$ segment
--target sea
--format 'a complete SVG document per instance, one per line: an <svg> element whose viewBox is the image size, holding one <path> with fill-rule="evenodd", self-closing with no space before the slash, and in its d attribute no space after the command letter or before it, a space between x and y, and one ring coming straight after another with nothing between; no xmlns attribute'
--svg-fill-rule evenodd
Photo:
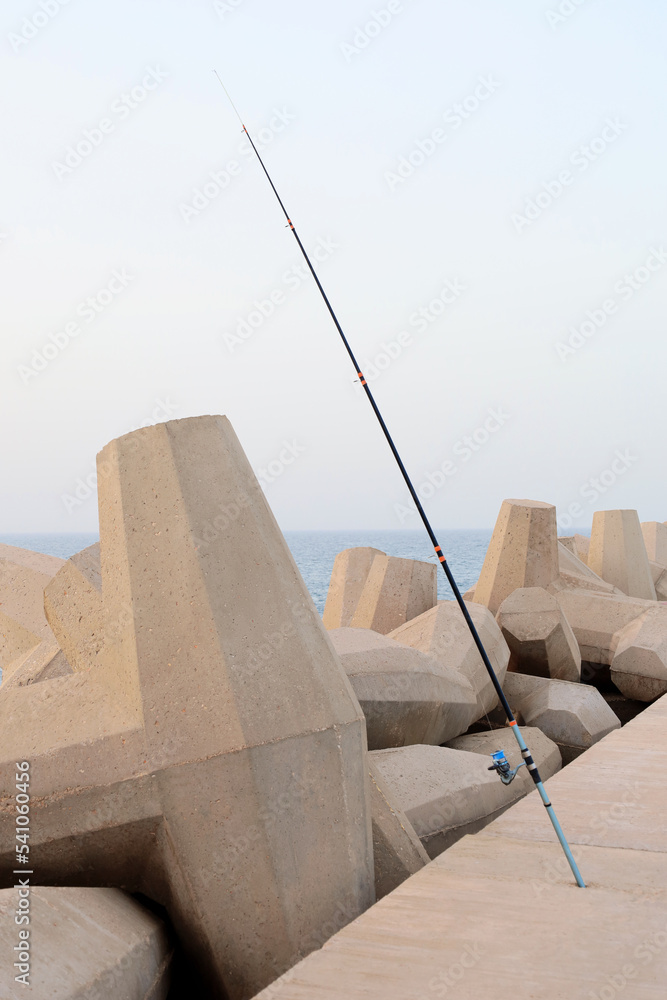
<svg viewBox="0 0 667 1000"><path fill-rule="evenodd" d="M437 563L427 535L421 531L386 530L382 531L350 530L346 531L285 531L284 536L307 587L320 614L324 609L334 558L343 549L360 546L373 546L392 556L415 559ZM460 591L465 592L478 578L492 531L488 530L449 530L435 531ZM0 534L0 542L66 559L97 541L99 536L95 534ZM444 574L439 572L439 599L452 599L452 594Z"/></svg>

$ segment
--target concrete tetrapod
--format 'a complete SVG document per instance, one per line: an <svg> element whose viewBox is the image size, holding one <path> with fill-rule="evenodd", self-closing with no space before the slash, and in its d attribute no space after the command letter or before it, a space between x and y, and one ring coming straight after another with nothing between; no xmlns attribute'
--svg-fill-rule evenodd
<svg viewBox="0 0 667 1000"><path fill-rule="evenodd" d="M365 909L375 898L364 717L259 485L226 417L206 416L147 427L112 442L98 457L108 471L99 481L102 587L109 628L97 664L87 671L0 694L0 760L4 774L22 759L31 763L31 863L44 882L121 886L143 893L165 906L183 945L216 996L247 999ZM8 793L0 802L0 878L13 885L15 829Z"/></svg>
<svg viewBox="0 0 667 1000"><path fill-rule="evenodd" d="M439 601L435 607L390 633L389 637L399 642L420 650L439 662L443 667L457 672L469 681L477 698L477 708L471 723L490 711L499 703L497 694L458 605L455 601ZM478 604L467 603L468 610L501 686L507 670L510 654L509 649L493 616L488 609Z"/></svg>
<svg viewBox="0 0 667 1000"><path fill-rule="evenodd" d="M42 569L56 569L55 575L47 582L40 597L43 581L40 576L35 601L41 605L40 614L49 627L48 638L31 647L5 666L4 688L23 686L71 674L73 665L78 669L90 667L95 661L102 644L104 611L101 590L99 542L65 561L47 556Z"/></svg>
<svg viewBox="0 0 667 1000"><path fill-rule="evenodd" d="M381 555L375 556L350 625L359 628L366 628L382 634L386 634L435 606L437 599L437 570L435 565L421 561Z"/></svg>
<svg viewBox="0 0 667 1000"><path fill-rule="evenodd" d="M405 814L430 857L435 857L463 836L480 830L516 801L536 787L522 767L511 785L503 785L495 772L489 771L490 758L479 751L479 744L475 744L475 753L449 747L415 746L371 752L370 756L388 788L394 802ZM544 780L561 767L560 757L550 740L534 739L529 729L526 739ZM494 750L504 748L513 767L521 761L521 755L512 732L500 730L491 734Z"/></svg>
<svg viewBox="0 0 667 1000"><path fill-rule="evenodd" d="M508 726L501 729L465 735L458 737L447 744L451 748L480 754L487 758L495 751L503 749L512 769L521 764L522 758L518 745ZM531 751L533 758L537 763L542 779L546 780L558 771L562 765L561 754L557 744L536 727L526 726L522 731ZM518 771L515 781L524 782L526 792L532 791L533 782L527 771L522 768Z"/></svg>
<svg viewBox="0 0 667 1000"><path fill-rule="evenodd" d="M606 581L617 587L628 596L655 601L656 596L637 510L611 510L594 512L588 560L589 567Z"/></svg>
<svg viewBox="0 0 667 1000"><path fill-rule="evenodd" d="M554 595L574 633L578 643L582 659L590 663L610 665L615 648L614 636L621 628L641 615L649 608L655 607L655 603L618 594L609 595L590 591L573 589L559 592Z"/></svg>
<svg viewBox="0 0 667 1000"><path fill-rule="evenodd" d="M611 679L625 697L648 703L667 692L667 608L660 605L649 610L619 631L615 637L615 652L611 665Z"/></svg>
<svg viewBox="0 0 667 1000"><path fill-rule="evenodd" d="M516 717L528 727L536 727L557 744L561 752L563 763L567 764L605 736L622 725L620 721L597 689L588 685L521 674L512 672L507 674L504 689L508 701Z"/></svg>
<svg viewBox="0 0 667 1000"><path fill-rule="evenodd" d="M580 534L576 533L571 536L559 536L558 541L583 563L587 565L590 539Z"/></svg>
<svg viewBox="0 0 667 1000"><path fill-rule="evenodd" d="M117 889L97 888L47 887L30 887L29 904L29 924L16 925L17 889L0 890L0 949L5 957L0 965L0 995L3 1000L20 1000L28 995L43 1000L96 1000L116 998L124 1000L166 1000L169 987L172 949L164 923L129 896ZM28 940L28 961L14 968L11 956L17 961L22 953L13 950ZM25 975L27 979L16 981L16 975Z"/></svg>
<svg viewBox="0 0 667 1000"><path fill-rule="evenodd" d="M323 615L323 623L327 629L336 629L350 626L375 556L385 556L381 550L370 547L355 547L340 552L335 559Z"/></svg>
<svg viewBox="0 0 667 1000"><path fill-rule="evenodd" d="M559 569L556 514L556 508L550 504L528 500L505 500L502 504L475 591L475 603L483 604L495 614L503 600L517 588L538 587L547 588L549 584L558 579Z"/></svg>
<svg viewBox="0 0 667 1000"><path fill-rule="evenodd" d="M74 669L86 669L94 664L101 649L104 635L104 607L103 602L100 557L100 543L96 543L71 557L46 587L44 593L44 610L50 626L61 648ZM131 617L131 610L128 605L127 614Z"/></svg>
<svg viewBox="0 0 667 1000"><path fill-rule="evenodd" d="M6 544L0 542L0 560L5 560L17 566L21 566L50 578L54 576L64 564L64 560L58 557Z"/></svg>
<svg viewBox="0 0 667 1000"><path fill-rule="evenodd" d="M650 561L660 564L663 568L667 568L667 526L663 523L652 521L654 522L641 522L641 529L648 557Z"/></svg>
<svg viewBox="0 0 667 1000"><path fill-rule="evenodd" d="M558 545L559 573L558 579L549 584L548 592L556 593L564 589L586 589L606 593L622 593L616 587L605 581L595 573L582 561L559 541Z"/></svg>
<svg viewBox="0 0 667 1000"><path fill-rule="evenodd" d="M63 560L6 545L0 545L0 668L3 672L3 683L8 680L15 669L21 665L26 656L42 642L48 643L56 654L58 646L44 614L44 590L54 575L63 564Z"/></svg>
<svg viewBox="0 0 667 1000"><path fill-rule="evenodd" d="M581 657L576 638L555 597L542 588L523 588L515 591L502 602L496 618L510 650L509 670L539 676L579 682L581 674Z"/></svg>
<svg viewBox="0 0 667 1000"><path fill-rule="evenodd" d="M382 898L430 861L412 826L405 815L393 800L392 794L369 754L368 758L371 796L376 899Z"/></svg>
<svg viewBox="0 0 667 1000"><path fill-rule="evenodd" d="M422 652L367 629L348 628L329 631L329 636L351 683L366 718L368 746L372 750L415 744L439 744L466 731L476 715L477 699L470 682L459 672Z"/></svg>
<svg viewBox="0 0 667 1000"><path fill-rule="evenodd" d="M667 569L661 564L649 560L649 565L651 569L652 577L656 593L656 597L659 602L667 602Z"/></svg>
<svg viewBox="0 0 667 1000"><path fill-rule="evenodd" d="M2 687L3 692L14 687L20 687L72 674L72 669L65 655L55 642L47 640L30 649L15 660L8 664L4 673Z"/></svg>

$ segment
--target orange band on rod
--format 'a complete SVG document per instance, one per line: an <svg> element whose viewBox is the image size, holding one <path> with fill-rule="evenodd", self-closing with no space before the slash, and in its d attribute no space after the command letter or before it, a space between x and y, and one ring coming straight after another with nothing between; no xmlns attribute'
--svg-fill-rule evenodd
<svg viewBox="0 0 667 1000"><path fill-rule="evenodd" d="M447 562L444 556L442 555L438 557L441 563Z"/></svg>
<svg viewBox="0 0 667 1000"><path fill-rule="evenodd" d="M438 545L439 546L435 546L435 553L440 552L442 551L440 546Z"/></svg>
<svg viewBox="0 0 667 1000"><path fill-rule="evenodd" d="M511 726L516 726L517 724L516 720L513 720L509 722L510 727Z"/></svg>

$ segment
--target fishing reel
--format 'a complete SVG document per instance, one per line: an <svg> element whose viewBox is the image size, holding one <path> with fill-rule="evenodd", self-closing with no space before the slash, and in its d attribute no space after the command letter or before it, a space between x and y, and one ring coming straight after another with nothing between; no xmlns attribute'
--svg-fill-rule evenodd
<svg viewBox="0 0 667 1000"><path fill-rule="evenodd" d="M508 785L513 781L520 767L525 765L525 761L522 761L516 768L512 769L511 768L504 751L500 750L491 754L492 764L488 770L497 772L503 784Z"/></svg>

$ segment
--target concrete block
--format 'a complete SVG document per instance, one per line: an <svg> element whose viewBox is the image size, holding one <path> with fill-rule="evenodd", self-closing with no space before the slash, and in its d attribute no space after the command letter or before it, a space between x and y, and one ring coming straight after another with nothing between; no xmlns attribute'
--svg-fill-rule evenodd
<svg viewBox="0 0 667 1000"><path fill-rule="evenodd" d="M589 537L576 533L571 536L559 536L557 540L565 546L572 554L585 564L587 564L590 541Z"/></svg>
<svg viewBox="0 0 667 1000"><path fill-rule="evenodd" d="M331 630L329 636L351 683L366 718L368 746L371 750L415 744L439 744L466 731L477 714L477 699L470 683L461 673L421 651L369 630L356 628Z"/></svg>
<svg viewBox="0 0 667 1000"><path fill-rule="evenodd" d="M248 999L373 902L374 878L364 716L258 483L227 419L208 415L144 428L110 443L98 457L106 472L99 478L102 590L109 623L99 660L90 670L6 692L0 700L0 770L5 773L21 760L31 761L31 863L43 881L118 886L141 892L165 906L181 942L214 995ZM0 879L13 879L15 834L9 787L0 796Z"/></svg>
<svg viewBox="0 0 667 1000"><path fill-rule="evenodd" d="M437 601L437 569L435 565L416 560L380 555L374 558L351 622L352 627L371 629L382 634L386 634L408 621L417 617L435 605Z"/></svg>
<svg viewBox="0 0 667 1000"><path fill-rule="evenodd" d="M523 588L515 591L501 603L496 619L510 650L509 670L523 673L578 682L581 676L581 656L576 638L555 597L542 588Z"/></svg>
<svg viewBox="0 0 667 1000"><path fill-rule="evenodd" d="M641 522L641 530L649 560L659 564L664 568L667 568L667 524L653 521L651 522Z"/></svg>
<svg viewBox="0 0 667 1000"><path fill-rule="evenodd" d="M667 608L661 605L646 611L643 615L620 630L615 637L616 650L611 663L611 678L624 696L638 701L651 702L667 692Z"/></svg>
<svg viewBox="0 0 667 1000"><path fill-rule="evenodd" d="M55 642L44 641L33 647L16 662L10 663L5 670L7 680L3 680L2 688L3 692L15 687L21 687L64 676L72 673L72 669L65 655Z"/></svg>
<svg viewBox="0 0 667 1000"><path fill-rule="evenodd" d="M166 1000L169 988L173 949L164 923L130 896L118 889L33 886L29 895L29 923L15 924L15 914L18 904L18 889L0 889L0 948L4 957L0 965L0 996L5 1000L20 1000L28 996L47 1000L99 1000L104 997L126 1000ZM29 956L29 961L13 966L24 954ZM26 953L17 950L28 941Z"/></svg>
<svg viewBox="0 0 667 1000"><path fill-rule="evenodd" d="M574 538L575 546L575 554L580 560L586 564L588 563L588 557L590 546L590 538L575 532Z"/></svg>
<svg viewBox="0 0 667 1000"><path fill-rule="evenodd" d="M44 593L44 608L47 619L56 638L67 659L74 669L87 669L95 664L103 643L105 616L102 594L100 555L100 543L96 543L71 557L46 587Z"/></svg>
<svg viewBox="0 0 667 1000"><path fill-rule="evenodd" d="M575 555L577 555L574 540L574 536L558 536L558 543L562 545Z"/></svg>
<svg viewBox="0 0 667 1000"><path fill-rule="evenodd" d="M336 629L350 626L375 556L385 555L381 550L370 547L355 547L340 552L335 559L323 616L324 625L328 629Z"/></svg>
<svg viewBox="0 0 667 1000"><path fill-rule="evenodd" d="M372 813L373 847L375 874L375 890L377 899L382 898L413 874L422 868L430 860L412 826L403 812L392 800L391 792L369 755L370 796Z"/></svg>
<svg viewBox="0 0 667 1000"><path fill-rule="evenodd" d="M553 505L531 500L505 500L502 505L486 555L475 593L475 603L483 604L495 614L503 600L517 588L538 587L545 588L559 576L556 509Z"/></svg>
<svg viewBox="0 0 667 1000"><path fill-rule="evenodd" d="M589 567L600 576L629 596L643 599L656 600L656 596L637 510L611 510L594 512L588 560Z"/></svg>
<svg viewBox="0 0 667 1000"><path fill-rule="evenodd" d="M549 592L554 593L564 589L586 589L604 593L622 593L618 589L605 581L595 573L583 562L567 548L559 542L558 546L559 566L559 578L548 586Z"/></svg>
<svg viewBox="0 0 667 1000"><path fill-rule="evenodd" d="M469 752L449 747L412 746L373 752L369 755L388 788L394 802L405 814L429 856L433 858L465 835L479 831L507 808L534 788L534 784L523 767L510 785L503 785L496 773L488 770L491 759L476 752ZM498 731L491 734L495 739L493 749L505 749L515 767L521 758L514 737L507 731ZM541 744L536 744L538 755L543 749Z"/></svg>
<svg viewBox="0 0 667 1000"><path fill-rule="evenodd" d="M17 668L29 654L39 646L42 641L40 637L0 611L0 668L3 686L8 680L13 669ZM52 638L49 643L51 645L56 641Z"/></svg>
<svg viewBox="0 0 667 1000"><path fill-rule="evenodd" d="M447 746L459 750L480 754L487 758L495 751L503 749L512 768L516 767L523 760L516 740L510 728L506 727L486 732L464 735L448 742ZM536 727L523 726L521 732L534 760L538 767L541 779L545 781L562 768L561 752L557 744ZM514 781L523 783L526 793L532 790L533 781L526 769L520 768Z"/></svg>
<svg viewBox="0 0 667 1000"><path fill-rule="evenodd" d="M54 643L55 639L46 619L44 611L44 590L52 578L51 570L54 566L54 558L8 546L0 546L1 551L11 550L11 557L0 558L0 668L3 672L3 682L8 679L12 670L23 656L43 642Z"/></svg>
<svg viewBox="0 0 667 1000"><path fill-rule="evenodd" d="M620 721L596 688L583 684L524 675L508 672L504 689L507 698L514 713L526 726L538 728L551 740L558 744L564 765L570 762L613 730L620 728Z"/></svg>
<svg viewBox="0 0 667 1000"><path fill-rule="evenodd" d="M657 599L660 603L667 601L667 569L662 565L653 561L649 561L650 566Z"/></svg>
<svg viewBox="0 0 667 1000"><path fill-rule="evenodd" d="M440 601L434 608L390 633L389 637L399 642L420 650L451 670L456 671L469 681L477 698L477 709L474 721L492 710L498 702L498 697L460 609L456 601ZM468 603L468 610L499 681L502 685L508 666L510 654L509 649L493 616L487 608L475 603Z"/></svg>
<svg viewBox="0 0 667 1000"><path fill-rule="evenodd" d="M654 603L632 598L618 594L610 595L582 590L566 590L555 594L556 598L570 625L578 642L582 660L609 665L614 653L614 636L621 628L641 615Z"/></svg>
<svg viewBox="0 0 667 1000"><path fill-rule="evenodd" d="M5 560L14 564L44 575L51 578L57 573L65 562L61 558L5 544L0 543L0 560Z"/></svg>

